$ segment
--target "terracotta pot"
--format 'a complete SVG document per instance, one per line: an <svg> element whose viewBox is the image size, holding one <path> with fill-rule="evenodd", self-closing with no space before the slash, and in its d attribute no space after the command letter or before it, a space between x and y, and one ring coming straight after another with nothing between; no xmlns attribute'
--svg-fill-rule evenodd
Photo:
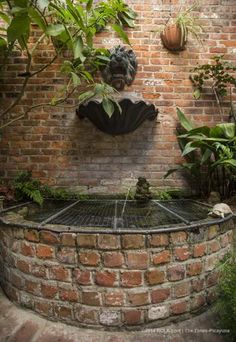
<svg viewBox="0 0 236 342"><path fill-rule="evenodd" d="M171 25L167 25L163 31L161 33L161 39L163 44L168 50L173 51L180 51L184 49L187 41L187 38L182 36L182 32L180 26L177 24L169 24Z"/></svg>

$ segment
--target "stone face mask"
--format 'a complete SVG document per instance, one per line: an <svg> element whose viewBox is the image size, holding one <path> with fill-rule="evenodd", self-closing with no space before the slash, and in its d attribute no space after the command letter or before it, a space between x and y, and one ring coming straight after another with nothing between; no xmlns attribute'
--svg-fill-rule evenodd
<svg viewBox="0 0 236 342"><path fill-rule="evenodd" d="M132 49L127 50L126 48L119 45L111 50L110 60L107 64L102 71L102 76L105 82L111 85L118 90L123 90L126 85L131 85L134 80L136 73L138 64L137 63L136 57Z"/></svg>

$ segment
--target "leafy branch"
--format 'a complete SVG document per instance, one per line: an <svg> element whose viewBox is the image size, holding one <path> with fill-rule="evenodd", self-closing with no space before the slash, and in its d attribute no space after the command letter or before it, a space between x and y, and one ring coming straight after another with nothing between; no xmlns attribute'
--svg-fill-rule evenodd
<svg viewBox="0 0 236 342"><path fill-rule="evenodd" d="M5 27L0 32L0 55L10 55L16 48L27 55L25 71L17 76L24 78L21 88L17 96L7 108L0 112L0 118L3 123L0 128L5 127L18 119L22 118L32 110L39 107L52 106L60 105L68 100L69 97L82 87L88 86L93 95L102 98L103 105L108 115L113 115L115 98L115 91L111 86L105 85L101 82L99 87L95 81L95 77L100 70L109 60L109 50L104 48L98 48L94 47L94 38L96 34L105 28L107 24L111 23L111 27L120 37L125 43L130 44L129 40L123 28L126 26L133 27L134 22L136 15L123 0L109 0L95 4L93 0L78 0L75 5L71 0L64 1L60 0L51 1L47 0L39 0L35 1L25 0L20 0L6 1L4 0L0 2L0 18L5 22ZM64 50L70 50L73 56L68 60L64 60L61 66L61 72L65 74L66 79L65 93L58 100L56 96L51 102L38 105L33 105L24 112L11 120L8 120L8 115L21 101L26 91L29 80L44 71L54 63ZM55 54L51 60L36 71L32 71L32 62L34 57L40 49L40 45L45 39L54 46ZM32 48L29 40L32 29L32 24L37 25L42 32L42 34ZM84 97L83 93L75 99L80 103L87 99L86 90ZM73 91L67 91L72 86Z"/></svg>
<svg viewBox="0 0 236 342"><path fill-rule="evenodd" d="M209 63L196 67L191 70L193 74L190 77L195 89L194 94L195 99L199 99L203 93L204 89L207 81L211 81L211 88L216 100L221 118L223 122L223 117L222 98L228 94L228 86L230 89L230 96L231 108L232 106L232 93L231 88L236 86L236 78L232 75L236 70L236 66L235 66L228 62L223 59L223 55L219 55L212 58L215 63L213 64Z"/></svg>

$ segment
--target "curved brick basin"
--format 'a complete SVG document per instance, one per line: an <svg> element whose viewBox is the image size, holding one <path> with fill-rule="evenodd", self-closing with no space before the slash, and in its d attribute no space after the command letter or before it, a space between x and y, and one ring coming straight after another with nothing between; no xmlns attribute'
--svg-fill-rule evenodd
<svg viewBox="0 0 236 342"><path fill-rule="evenodd" d="M2 211L0 229L0 258L1 286L10 299L20 305L31 309L51 320L58 320L81 326L108 329L122 329L164 325L168 322L186 318L207 307L216 297L217 271L216 266L219 259L231 248L234 224L233 216L217 220L207 219L190 223L173 224L157 229L131 229L102 230L96 227L82 228L45 223L44 225L23 219L19 214L14 214ZM18 207L21 212L26 209Z"/></svg>

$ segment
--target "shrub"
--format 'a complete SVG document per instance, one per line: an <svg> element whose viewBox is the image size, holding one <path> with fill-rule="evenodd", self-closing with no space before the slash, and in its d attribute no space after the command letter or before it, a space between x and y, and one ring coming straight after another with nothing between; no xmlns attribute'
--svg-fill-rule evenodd
<svg viewBox="0 0 236 342"><path fill-rule="evenodd" d="M218 301L216 305L216 310L218 314L219 318L219 325L224 329L230 329L229 341L236 341L236 253L228 253L221 262L219 267L220 271L220 276L218 286L219 293L219 297Z"/></svg>

